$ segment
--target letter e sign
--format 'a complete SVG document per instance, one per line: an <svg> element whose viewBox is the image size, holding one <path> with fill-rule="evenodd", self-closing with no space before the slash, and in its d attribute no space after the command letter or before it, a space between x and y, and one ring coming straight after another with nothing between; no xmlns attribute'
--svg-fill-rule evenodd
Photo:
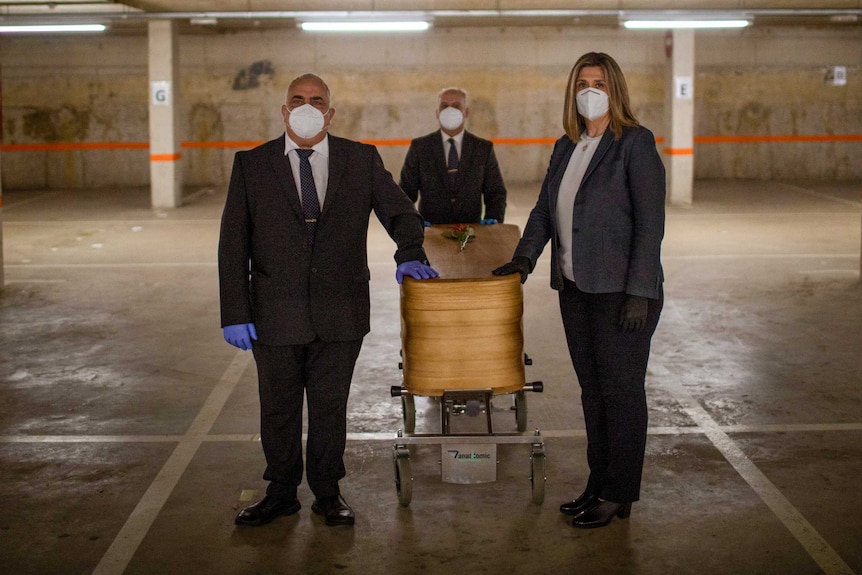
<svg viewBox="0 0 862 575"><path fill-rule="evenodd" d="M169 106L171 103L171 81L153 81L151 84L151 104L155 106Z"/></svg>
<svg viewBox="0 0 862 575"><path fill-rule="evenodd" d="M693 78L689 76L679 76L675 78L675 99L693 99Z"/></svg>

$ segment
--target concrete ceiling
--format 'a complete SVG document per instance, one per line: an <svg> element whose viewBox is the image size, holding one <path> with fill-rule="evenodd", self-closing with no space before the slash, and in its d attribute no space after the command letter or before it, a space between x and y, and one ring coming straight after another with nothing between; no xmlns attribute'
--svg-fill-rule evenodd
<svg viewBox="0 0 862 575"><path fill-rule="evenodd" d="M622 16L636 14L668 18L688 13L694 16L728 14L743 15L752 20L755 26L798 26L857 27L862 25L862 0L580 0L408 0L125 0L121 2L108 0L0 0L0 24L67 22L97 19L109 25L109 33L146 33L146 20L156 18L177 19L184 33L221 33L252 28L295 27L301 20L325 15L352 18L379 16L395 17L399 16L431 18L434 28L474 26L618 26Z"/></svg>

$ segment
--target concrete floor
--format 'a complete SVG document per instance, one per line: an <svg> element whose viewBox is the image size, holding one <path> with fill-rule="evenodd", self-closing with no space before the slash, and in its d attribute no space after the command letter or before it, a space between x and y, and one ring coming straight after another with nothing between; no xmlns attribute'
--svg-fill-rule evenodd
<svg viewBox="0 0 862 575"><path fill-rule="evenodd" d="M355 528L329 528L311 512L311 493L301 486L302 511L261 528L237 528L232 521L238 509L260 496L263 488L255 373L251 356L225 344L219 330L216 249L223 190L197 190L181 210L151 210L148 190L36 191L4 193L3 219L6 289L0 300L0 568L3 574L414 574L539 574L562 573L697 574L862 574L862 358L862 287L859 274L862 213L858 183L834 184L696 182L694 208L669 208L664 254L667 304L654 341L648 380L650 430L642 496L629 519L592 531L575 530L557 508L582 490L586 476L584 429L578 389L566 351L555 297L549 288L546 260L525 285L524 339L533 363L526 378L545 383L545 394L528 394L528 429L540 428L548 455L544 504L532 503L528 446L499 445L496 482L477 485L442 483L439 446L413 447L413 499L408 508L398 505L391 454L395 432L402 426L400 402L389 395L389 386L400 385L398 296L391 245L374 222L371 240L373 323L358 364L350 404L347 476L341 489L358 514ZM508 221L523 227L539 187L511 189ZM438 432L439 410L432 401L417 397L417 432ZM493 416L499 431L515 431L508 395L496 397Z"/></svg>

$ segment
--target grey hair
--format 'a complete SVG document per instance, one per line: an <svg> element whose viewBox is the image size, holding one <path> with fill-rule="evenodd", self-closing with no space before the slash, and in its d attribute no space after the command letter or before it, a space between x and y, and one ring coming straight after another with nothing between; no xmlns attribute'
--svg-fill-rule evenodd
<svg viewBox="0 0 862 575"><path fill-rule="evenodd" d="M437 96L438 106L439 106L441 99L443 94L449 92L454 92L460 94L464 98L465 106L466 106L468 101L468 97L467 93L464 89L457 87L448 87L439 91Z"/></svg>

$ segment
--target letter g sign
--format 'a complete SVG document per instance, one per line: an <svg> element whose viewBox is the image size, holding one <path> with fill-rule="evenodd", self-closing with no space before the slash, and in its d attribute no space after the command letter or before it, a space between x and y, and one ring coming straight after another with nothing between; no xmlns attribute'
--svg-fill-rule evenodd
<svg viewBox="0 0 862 575"><path fill-rule="evenodd" d="M151 104L155 106L167 106L171 104L171 96L170 89L171 91L170 81L153 81L151 84Z"/></svg>

